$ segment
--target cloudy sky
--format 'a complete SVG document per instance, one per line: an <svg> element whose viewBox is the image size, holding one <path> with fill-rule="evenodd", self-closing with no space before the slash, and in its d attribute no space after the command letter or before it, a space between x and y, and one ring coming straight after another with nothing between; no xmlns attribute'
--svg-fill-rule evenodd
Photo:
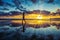
<svg viewBox="0 0 60 40"><path fill-rule="evenodd" d="M60 0L19 0L21 6L22 4L23 8L19 7L19 8L23 9L24 8L27 10L31 11L36 10L45 10L49 11L54 12L58 9L60 9ZM0 0L0 11L4 11L8 12L9 11L19 11L19 9L17 9L15 3L14 5L14 0L1 0L3 1ZM5 5L5 3L6 3L6 4ZM8 4L7 5L7 3L8 3ZM3 6L3 4L4 4L4 5Z"/></svg>

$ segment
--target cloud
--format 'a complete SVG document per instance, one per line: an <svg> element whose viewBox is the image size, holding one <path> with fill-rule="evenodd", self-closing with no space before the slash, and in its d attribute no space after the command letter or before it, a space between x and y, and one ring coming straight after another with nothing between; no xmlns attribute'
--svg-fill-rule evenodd
<svg viewBox="0 0 60 40"><path fill-rule="evenodd" d="M55 8L60 8L60 0L19 0L21 5L19 6L19 9L18 8L16 8L16 6L18 7L17 5L19 4L19 3L15 5L14 3L13 0L10 1L10 0L7 0L5 1L5 0L3 0L3 2L2 1L0 1L0 6L2 6L2 7L6 7L6 9L8 8L9 9L8 11L10 10L13 11L13 8L14 10L19 10L20 9L20 10L22 10L22 11L26 11L26 10L33 11L33 10L48 10L48 11L54 10ZM3 5L5 4L5 6L2 6ZM55 4L54 6L53 4ZM1 11L2 9L0 9ZM6 10L4 9L6 11ZM50 6L49 5L50 5ZM55 6L56 5L56 6ZM7 6L7 7L6 6ZM51 9L52 8L52 9Z"/></svg>
<svg viewBox="0 0 60 40"><path fill-rule="evenodd" d="M3 1L1 0L0 1L0 6L2 6L3 5Z"/></svg>
<svg viewBox="0 0 60 40"><path fill-rule="evenodd" d="M53 3L55 1L53 0L49 0L48 3Z"/></svg>
<svg viewBox="0 0 60 40"><path fill-rule="evenodd" d="M36 3L38 1L36 0L31 0L31 2Z"/></svg>

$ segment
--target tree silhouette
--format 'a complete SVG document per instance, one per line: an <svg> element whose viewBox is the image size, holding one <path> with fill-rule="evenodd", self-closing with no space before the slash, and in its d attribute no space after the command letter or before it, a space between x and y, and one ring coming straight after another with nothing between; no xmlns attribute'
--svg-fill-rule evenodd
<svg viewBox="0 0 60 40"><path fill-rule="evenodd" d="M25 8L22 6L20 1L19 0L15 0L13 1L17 9L20 9L18 10L23 11L23 16L22 21L23 31L24 33L25 29L25 23L24 25L23 21L25 21L24 14L27 12Z"/></svg>

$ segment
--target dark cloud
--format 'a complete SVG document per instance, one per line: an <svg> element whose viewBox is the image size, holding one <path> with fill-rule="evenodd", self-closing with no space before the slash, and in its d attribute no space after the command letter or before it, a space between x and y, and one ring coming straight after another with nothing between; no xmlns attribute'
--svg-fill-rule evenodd
<svg viewBox="0 0 60 40"><path fill-rule="evenodd" d="M7 6L14 7L14 5L10 3L2 1L3 0L0 0L0 6Z"/></svg>
<svg viewBox="0 0 60 40"><path fill-rule="evenodd" d="M55 21L60 21L60 18L51 18L51 22L52 20Z"/></svg>
<svg viewBox="0 0 60 40"><path fill-rule="evenodd" d="M1 0L0 1L0 6L2 6L3 5L3 1Z"/></svg>
<svg viewBox="0 0 60 40"><path fill-rule="evenodd" d="M53 3L55 1L53 0L49 0L48 3Z"/></svg>
<svg viewBox="0 0 60 40"><path fill-rule="evenodd" d="M10 3L4 3L7 5L11 7L14 7L14 5Z"/></svg>
<svg viewBox="0 0 60 40"><path fill-rule="evenodd" d="M0 10L10 10L7 8L0 8Z"/></svg>
<svg viewBox="0 0 60 40"><path fill-rule="evenodd" d="M36 0L30 0L34 3L36 3L38 1Z"/></svg>

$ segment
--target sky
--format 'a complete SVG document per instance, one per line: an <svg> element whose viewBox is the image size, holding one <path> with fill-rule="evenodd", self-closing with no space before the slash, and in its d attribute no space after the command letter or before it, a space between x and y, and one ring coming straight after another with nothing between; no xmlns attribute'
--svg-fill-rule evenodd
<svg viewBox="0 0 60 40"><path fill-rule="evenodd" d="M60 9L60 0L19 0L20 3L20 6L23 6L23 8L19 7L21 9L25 8L24 10L27 10L27 11L33 11L33 10L46 10L47 11L55 12L57 9ZM2 0L2 2L4 2L2 5L0 1L0 11L9 12L9 11L19 11L19 9L16 8L16 5L14 4L14 2L13 2L14 0ZM7 3L9 3L8 5L6 5ZM8 6L8 5L10 5ZM6 3L6 4L5 3ZM4 5L3 5L4 4ZM6 10L5 10L6 9Z"/></svg>

